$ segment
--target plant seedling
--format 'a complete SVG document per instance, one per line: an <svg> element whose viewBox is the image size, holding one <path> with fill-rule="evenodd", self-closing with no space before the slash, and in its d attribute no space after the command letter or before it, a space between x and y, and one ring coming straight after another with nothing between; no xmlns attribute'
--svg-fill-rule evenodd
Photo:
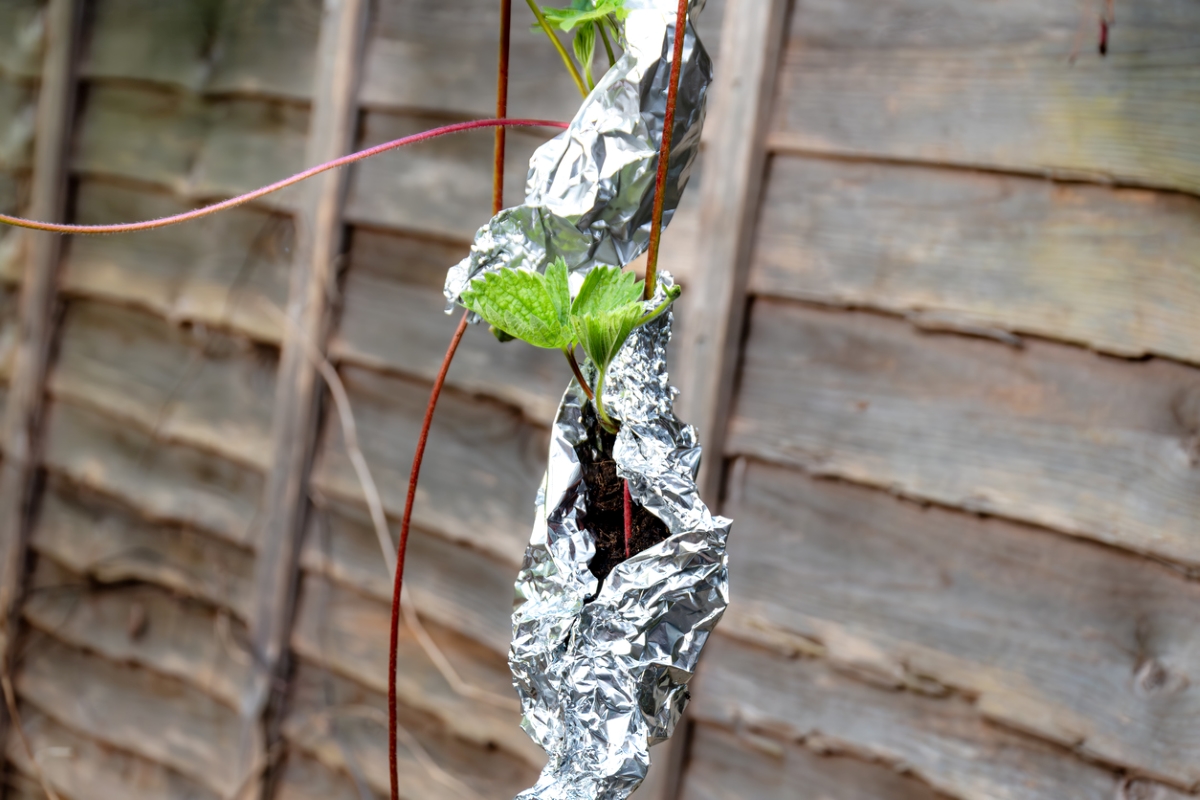
<svg viewBox="0 0 1200 800"><path fill-rule="evenodd" d="M522 269L506 269L476 278L460 299L463 305L483 318L502 339L519 339L539 348L561 350L568 361L576 378L594 405L600 424L608 433L616 433L619 427L604 409L603 392L606 373L616 355L633 332L663 314L681 293L678 286L668 289L665 299L655 308L646 312L642 298L646 286L632 274L610 266L597 266L587 274L575 299L571 298L566 262L561 257L549 266L544 274ZM574 353L576 346L581 347L596 371L595 386L589 386L580 369Z"/></svg>
<svg viewBox="0 0 1200 800"><path fill-rule="evenodd" d="M621 24L628 15L624 0L573 0L568 8L538 8L532 0L528 1L541 27L555 42L561 48L551 28L556 27L567 33L574 32L573 47L575 57L583 71L581 76L572 67L572 73L587 91L594 89L593 65L598 41L603 42L610 65L615 64L616 58L613 42L621 42Z"/></svg>

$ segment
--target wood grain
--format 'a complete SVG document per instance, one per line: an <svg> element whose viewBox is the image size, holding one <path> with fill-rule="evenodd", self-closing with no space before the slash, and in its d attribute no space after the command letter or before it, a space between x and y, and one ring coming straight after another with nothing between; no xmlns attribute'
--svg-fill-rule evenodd
<svg viewBox="0 0 1200 800"><path fill-rule="evenodd" d="M384 794L371 792L365 783L330 769L315 759L296 752L290 752L278 775L275 796L276 800L380 800Z"/></svg>
<svg viewBox="0 0 1200 800"><path fill-rule="evenodd" d="M195 92L241 94L306 100L311 96L321 7L318 0L277 0L242 3L163 3L152 0L104 0L96 3L84 75L92 80L153 82Z"/></svg>
<svg viewBox="0 0 1200 800"><path fill-rule="evenodd" d="M389 0L381 3L368 40L367 66L361 102L370 107L417 109L483 117L494 114L495 98L489 78L495 74L495 39L499 22L498 5L461 0ZM533 17L518 6L513 27L510 80L511 116L569 120L579 106L579 94L540 30L532 30ZM715 53L726 1L710 0L698 23L700 35ZM603 56L597 57L597 73L604 70L607 63Z"/></svg>
<svg viewBox="0 0 1200 800"><path fill-rule="evenodd" d="M47 715L78 733L174 769L224 796L236 791L239 782L231 769L240 751L237 714L208 696L177 681L136 668L117 665L59 643L44 636L34 636L15 681L18 695ZM254 748L254 740L244 746Z"/></svg>
<svg viewBox="0 0 1200 800"><path fill-rule="evenodd" d="M295 231L290 215L269 213L253 208L239 208L180 226L128 236L82 237L75 239L65 255L61 288L66 295L101 299L146 309L174 323L198 323L208 327L234 331L259 342L280 343L283 333L278 320L262 312L263 301L281 308L285 305ZM189 211L194 206L165 193L120 183L85 179L80 182L76 199L76 220L82 224L106 224L163 217Z"/></svg>
<svg viewBox="0 0 1200 800"><path fill-rule="evenodd" d="M536 490L545 470L546 430L531 426L512 410L447 391L442 397L434 422L414 512L414 521L418 526L476 547L508 563L519 563L527 543ZM341 373L357 418L358 436L389 514L397 518L402 513L409 469L429 391L427 385L378 375L356 368L344 368ZM335 420L326 420L322 450L314 474L314 485L328 496L354 501L361 499L361 488L342 447L340 427Z"/></svg>
<svg viewBox="0 0 1200 800"><path fill-rule="evenodd" d="M352 271L346 279L344 321L330 351L338 360L378 370L393 371L432 382L440 370L447 344L457 324L457 317L444 314L445 300L440 289L429 289ZM571 373L560 353L532 348L519 342L500 344L482 324L467 331L448 378L449 384L467 393L488 395L520 408L532 420L545 425L553 419Z"/></svg>
<svg viewBox="0 0 1200 800"><path fill-rule="evenodd" d="M26 242L18 312L17 333L0 434L5 457L0 467L0 626L5 634L0 642L0 662L7 670L12 663L9 645L15 640L23 587L28 535L44 428L45 380L52 353L57 304L57 283L62 237L42 233L30 235ZM82 20L82 4L76 0L48 0L43 19L45 43L35 122L37 131L28 212L32 218L58 222L63 220L67 201L66 155L75 114L75 52ZM0 745L5 741L9 724L7 708L0 715Z"/></svg>
<svg viewBox="0 0 1200 800"><path fill-rule="evenodd" d="M389 605L311 576L303 578L300 603L291 646L301 656L382 695L387 690L386 670L388 650ZM538 768L545 762L543 752L518 728L519 715L457 694L439 673L409 631L402 626L400 635L397 692L400 703L435 718L457 737L480 746L494 745ZM504 657L449 630L427 624L428 630L464 680L500 696L513 697L511 679Z"/></svg>
<svg viewBox="0 0 1200 800"><path fill-rule="evenodd" d="M389 788L386 737L386 696L366 689L304 662L296 673L292 710L284 726L285 735L294 746L327 767L348 776L365 788L386 796ZM398 710L398 723L424 749L438 767L485 798L507 799L536 781L536 769L494 749L482 749L455 738L432 717L402 706ZM401 796L407 800L436 797L472 800L468 794L453 786L446 786L421 765L404 743L409 737L402 737L399 751Z"/></svg>
<svg viewBox="0 0 1200 800"><path fill-rule="evenodd" d="M274 352L258 350L243 340L203 329L184 330L156 316L103 303L77 302L70 304L63 321L57 362L48 385L53 396L103 413L154 436L158 442L182 444L219 455L253 469L265 471L270 465L271 396L276 384Z"/></svg>
<svg viewBox="0 0 1200 800"><path fill-rule="evenodd" d="M491 218L492 198L491 182L493 134L487 129L436 139L382 155L350 168L351 180L346 216L353 223L397 229L406 232L470 243L478 229ZM529 158L537 147L558 132L551 129L515 129L509 132L505 201L508 207L522 202ZM447 124L446 118L368 111L364 117L359 148L365 148ZM495 60L494 44L489 42L486 58Z"/></svg>
<svg viewBox="0 0 1200 800"><path fill-rule="evenodd" d="M889 765L958 800L1113 800L1122 781L1116 774L1072 756L1064 750L987 724L970 704L956 697L937 699L915 693L884 690L838 673L819 659L789 659L718 636L709 641L690 713L700 720L769 739L803 742L817 752L847 754Z"/></svg>
<svg viewBox="0 0 1200 800"><path fill-rule="evenodd" d="M91 588L83 577L69 572L46 559L39 559L30 580L30 597L23 607L24 618L31 626L67 644L83 649L116 663L130 664L185 682L235 709L251 674L251 658L245 648L246 630L242 623L221 618L215 609L193 601L175 598L160 588L140 585Z"/></svg>
<svg viewBox="0 0 1200 800"><path fill-rule="evenodd" d="M22 710L24 729L38 758L38 764L52 786L67 800L111 800L118 797L127 800L220 800L220 796L209 788L177 772L106 745L64 726L27 704ZM45 795L34 779L34 771L26 751L14 736L9 740L7 753L10 763L31 786L30 800L44 800Z"/></svg>
<svg viewBox="0 0 1200 800"><path fill-rule="evenodd" d="M762 736L739 736L734 732L714 725L698 725L692 739L690 769L681 792L681 800L790 800L801 796L810 800L937 800L947 796L935 792L919 781L899 774L890 767L842 755L823 755L797 744L775 740Z"/></svg>
<svg viewBox="0 0 1200 800"><path fill-rule="evenodd" d="M33 147L38 90L37 84L29 81L18 80L0 73L0 145L0 168L10 173L29 168L32 164Z"/></svg>
<svg viewBox="0 0 1200 800"><path fill-rule="evenodd" d="M88 177L126 178L168 189L180 198L195 201L232 196L289 176L303 168L309 116L307 108L253 99L205 99L195 95L148 88L99 83L88 87L70 167ZM301 199L302 185L270 195L260 201L261 208L294 209Z"/></svg>
<svg viewBox="0 0 1200 800"><path fill-rule="evenodd" d="M311 180L304 186L298 221L297 249L290 277L286 315L287 321L272 412L268 470L262 496L261 537L254 578L255 595L249 633L256 666L253 683L247 687L240 704L245 732L264 724L272 730L271 698L279 694L274 685L286 672L286 658L296 592L298 555L304 524L309 511L308 492L313 453L320 431L319 402L325 391L318 369L331 327L339 258L344 246L343 210L347 177L344 170L331 171ZM358 109L355 101L361 69L363 38L370 8L369 0L335 0L323 3L306 161L317 164L340 156L349 150L357 129ZM243 761L249 779L254 761Z"/></svg>
<svg viewBox="0 0 1200 800"><path fill-rule="evenodd" d="M252 592L253 555L246 550L190 528L155 524L142 519L135 511L85 489L52 477L31 536L31 549L98 584L119 584L136 581L162 587L175 595L199 600L228 610L243 620L248 618Z"/></svg>
<svg viewBox="0 0 1200 800"><path fill-rule="evenodd" d="M818 643L831 660L884 682L920 687L928 679L970 695L983 715L1061 743L1093 759L1184 787L1200 784L1200 768L1193 755L1200 742L1200 586L1167 568L1116 550L1035 529L896 500L886 494L837 482L815 480L789 470L750 463L731 513L738 521L739 536L731 544L732 581L739 601L725 622L725 631L779 644L790 639Z"/></svg>
<svg viewBox="0 0 1200 800"><path fill-rule="evenodd" d="M1192 565L1200 562L1200 372L1164 361L1126 363L1059 345L1031 341L1023 350L963 337L920 335L903 322L865 314L832 313L764 299L755 306L743 370L743 381L731 433L731 450L965 509L1013 518Z"/></svg>
<svg viewBox="0 0 1200 800"><path fill-rule="evenodd" d="M1095 55L1098 10L1082 17L1084 6L1071 0L1024 1L965 6L952 0L895 0L883 3L823 0L797 4L770 144L778 149L926 161L1195 191L1200 190L1200 145L1193 134L1198 120L1195 96L1200 83L1200 56L1195 33L1200 25L1200 8L1188 0L1130 3L1119 10L1107 59ZM1079 26L1085 25L1084 52L1074 64L1067 63Z"/></svg>
<svg viewBox="0 0 1200 800"><path fill-rule="evenodd" d="M1200 363L1200 324L1192 310L1200 303L1200 201L1181 195L1046 182L1032 179L898 165L842 162L781 156L773 160L750 281L753 293L882 310L911 316L918 324L1029 334L1068 341L1124 356L1160 355Z"/></svg>
<svg viewBox="0 0 1200 800"><path fill-rule="evenodd" d="M9 286L19 285L23 277L23 262L26 238L20 232L5 226L5 230L0 230L0 285L4 286L6 291ZM0 211L9 215L20 214L29 190L28 172L23 170L14 171L0 168Z"/></svg>
<svg viewBox="0 0 1200 800"><path fill-rule="evenodd" d="M729 24L725 26L722 48L727 68L719 73L714 91L718 104L705 157L710 174L722 178L703 183L693 296L689 297L688 312L703 323L687 327L680 348L680 360L687 367L686 381L681 387L701 440L712 452L721 453L741 340L745 304L746 260L752 244L753 220L757 215L766 154L762 138L773 98L788 3L783 0L731 0ZM724 464L721 458L708 458L701 469L700 488L711 504L718 502Z"/></svg>
<svg viewBox="0 0 1200 800"><path fill-rule="evenodd" d="M262 488L262 475L223 459L182 446L156 442L153 438L111 418L64 402L51 403L48 413L45 464L52 471L76 483L139 510L144 517L153 522L184 525L208 532L234 544L253 547L257 504Z"/></svg>
<svg viewBox="0 0 1200 800"><path fill-rule="evenodd" d="M0 8L0 79L20 77L36 78L42 70L42 55L45 42L43 20L45 0L8 0Z"/></svg>
<svg viewBox="0 0 1200 800"><path fill-rule="evenodd" d="M413 603L422 616L484 644L501 654L507 653L511 636L511 615L516 565L497 561L487 554L420 529L413 529L410 535L405 582L413 594ZM375 532L365 509L337 503L316 510L311 516L301 560L305 569L381 601L390 602L393 578L386 569Z"/></svg>

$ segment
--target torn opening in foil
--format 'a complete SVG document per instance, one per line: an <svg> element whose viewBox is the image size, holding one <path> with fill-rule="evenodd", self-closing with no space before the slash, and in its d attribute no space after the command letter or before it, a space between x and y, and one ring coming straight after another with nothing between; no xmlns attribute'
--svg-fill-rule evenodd
<svg viewBox="0 0 1200 800"><path fill-rule="evenodd" d="M581 465L591 455L589 429L596 424L592 406L576 383L567 390L553 428L548 469L539 497L534 531L516 585L518 603L509 660L524 712L523 727L547 752L550 759L536 786L518 796L522 800L617 800L628 797L645 779L650 764L649 747L670 737L688 701L687 684L694 674L701 650L728 603L726 541L731 521L711 515L699 498L695 481L700 455L693 428L681 424L672 411L674 391L667 382L666 351L671 329L669 314L635 332L609 371L606 403L622 424L613 452L619 475L629 481L632 498L666 524L670 538L618 564L601 584L589 569L596 547L585 523L589 499Z"/></svg>

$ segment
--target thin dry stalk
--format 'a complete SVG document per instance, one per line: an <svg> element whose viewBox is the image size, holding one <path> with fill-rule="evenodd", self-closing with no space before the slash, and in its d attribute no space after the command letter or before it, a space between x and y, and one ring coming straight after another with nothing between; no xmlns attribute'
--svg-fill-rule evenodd
<svg viewBox="0 0 1200 800"><path fill-rule="evenodd" d="M54 790L42 770L35 751L24 730L16 700L15 693L5 664L0 675L0 681L9 713L14 727L30 761L31 766L40 785L49 800L62 800Z"/></svg>
<svg viewBox="0 0 1200 800"><path fill-rule="evenodd" d="M396 727L398 738L403 740L403 745L433 780L448 789L463 795L472 800L484 800L481 796L468 785L444 770L432 757L413 734L397 722ZM384 727L388 727L388 717L377 708L360 704L331 707L309 718L315 722L323 718L346 717L358 717L371 720Z"/></svg>
<svg viewBox="0 0 1200 800"><path fill-rule="evenodd" d="M301 332L295 322L267 300L260 298L260 303L274 315L281 319L288 335L296 337L301 343L307 356L323 378L330 390L342 429L345 446L366 500L379 546L389 574L394 574L397 562L397 554L391 538L381 497L367 461L359 445L355 420L348 394L335 368L317 349L310 339ZM520 704L516 699L496 694L468 682L462 678L422 624L406 587L403 591L401 609L405 622L424 651L454 692L464 697L508 710L520 711Z"/></svg>

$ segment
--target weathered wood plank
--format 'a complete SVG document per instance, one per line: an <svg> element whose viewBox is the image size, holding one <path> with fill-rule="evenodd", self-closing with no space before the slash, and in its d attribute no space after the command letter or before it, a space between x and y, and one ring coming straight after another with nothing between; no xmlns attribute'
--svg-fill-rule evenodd
<svg viewBox="0 0 1200 800"><path fill-rule="evenodd" d="M493 136L487 129L445 137L398 150L351 168L352 175L346 213L348 221L469 243L479 228L492 217L492 184ZM542 129L515 129L509 132L505 198L506 206L522 203L529 158L535 149L558 131ZM417 133L445 124L447 120L413 115L369 112L364 117L360 149ZM495 60L494 44L489 44L487 58Z"/></svg>
<svg viewBox="0 0 1200 800"><path fill-rule="evenodd" d="M0 8L0 78L26 77L31 78L37 77L42 69L42 58L45 41L44 28L45 0L7 0Z"/></svg>
<svg viewBox="0 0 1200 800"><path fill-rule="evenodd" d="M749 454L948 505L1014 518L1188 564L1200 564L1200 372L1161 360L1130 364L1055 344L1031 342L1022 350L965 337L921 335L902 322L865 314L834 313L760 299L754 311L730 448L733 453Z"/></svg>
<svg viewBox="0 0 1200 800"><path fill-rule="evenodd" d="M270 736L275 724L271 698L279 694L276 684L285 673L289 634L292 625L298 575L297 563L305 521L309 513L308 490L314 450L320 435L320 399L326 390L318 368L325 352L334 309L339 257L345 248L343 213L347 176L344 170L334 170L307 182L299 209L297 245L289 286L284 337L273 407L269 447L269 467L263 489L260 543L254 578L255 595L249 628L250 644L256 667L253 683L244 692L241 709L244 731L262 725ZM306 162L322 163L349 151L357 131L358 111L356 101L362 62L362 44L371 4L368 0L327 0L322 7ZM255 768L253 762L244 763L247 770Z"/></svg>
<svg viewBox="0 0 1200 800"><path fill-rule="evenodd" d="M506 563L519 563L527 542L536 490L544 473L546 432L525 422L518 413L491 403L484 403L449 391L443 394L433 425L414 512L415 524L493 554ZM341 371L356 417L358 437L388 512L398 518L402 513L411 461L430 389L424 384L380 376L355 368ZM325 494L356 502L362 497L361 488L343 448L340 427L335 419L326 419L323 449L314 472L314 484Z"/></svg>
<svg viewBox="0 0 1200 800"><path fill-rule="evenodd" d="M405 582L422 617L466 635L506 655L511 637L511 614L516 565L499 562L487 554L419 529L410 532L406 562ZM334 504L332 508L317 509L311 518L302 556L302 566L340 584L385 602L390 602L393 578L386 569L377 538L366 511L343 504Z"/></svg>
<svg viewBox="0 0 1200 800"><path fill-rule="evenodd" d="M369 38L367 64L362 100L368 106L426 110L491 117L496 105L490 78L495 72L495 38L499 21L498 4L476 3L471 0L389 0L381 3ZM579 106L580 96L541 31L531 29L533 19L523 6L516 7L512 35L510 116L568 120ZM701 36L715 56L725 0L710 0L698 23ZM607 63L602 55L597 58L597 72L603 71Z"/></svg>
<svg viewBox="0 0 1200 800"><path fill-rule="evenodd" d="M25 732L38 758L38 764L50 784L67 800L111 800L118 797L127 800L221 800L217 793L175 771L115 749L65 727L26 704L21 713ZM18 738L10 737L6 751L10 762L36 789L30 796L31 800L45 800L45 796L36 782L32 763Z"/></svg>
<svg viewBox="0 0 1200 800"><path fill-rule="evenodd" d="M440 370L447 346L458 322L458 315L446 316L443 292L353 271L346 279L344 321L330 351L338 360L371 368L395 371L432 382ZM533 420L547 425L553 419L571 373L560 353L527 347L520 343L500 344L483 325L471 328L464 337L447 382L465 392L488 395L519 407Z"/></svg>
<svg viewBox="0 0 1200 800"><path fill-rule="evenodd" d="M73 241L65 256L61 287L65 294L108 300L143 307L175 323L190 322L241 333L257 341L279 343L283 336L278 320L262 311L263 300L281 308L285 305L295 231L290 216L241 207L178 227L126 236L81 237ZM193 207L166 194L104 181L82 180L76 198L76 219L82 224L107 224L157 218L185 212Z"/></svg>
<svg viewBox="0 0 1200 800"><path fill-rule="evenodd" d="M882 3L830 0L796 7L771 140L773 148L939 162L1197 191L1200 187L1200 144L1194 134L1199 118L1195 98L1200 89L1199 8L1188 0L1130 3L1119 9L1107 59L1095 55L1098 7L1081 19L1084 6L1071 0L1009 2L966 6L950 0L898 0ZM1079 25L1086 25L1086 51L1072 66L1067 60Z"/></svg>
<svg viewBox="0 0 1200 800"><path fill-rule="evenodd" d="M70 304L63 322L57 362L48 384L52 394L77 406L96 410L153 435L157 441L185 444L264 471L270 466L271 397L275 388L274 352L262 352L246 341L202 329L183 330L156 316L103 303L77 302Z"/></svg>
<svg viewBox="0 0 1200 800"><path fill-rule="evenodd" d="M692 739L690 765L681 794L681 800L790 800L801 797L817 800L937 800L946 797L917 780L899 774L890 767L842 755L817 753L804 746L760 736L741 736L718 726L698 725Z"/></svg>
<svg viewBox="0 0 1200 800"><path fill-rule="evenodd" d="M351 777L335 772L314 759L295 752L290 752L280 773L275 794L276 800L381 800L384 794L370 791L364 782L357 782Z"/></svg>
<svg viewBox="0 0 1200 800"><path fill-rule="evenodd" d="M248 99L205 100L197 96L142 87L96 84L91 86L85 100L71 164L73 171L86 175L134 179L169 189L182 199L199 200L228 196L255 189L303 169L309 113L305 107ZM263 198L261 206L278 209L295 209L304 189L294 187Z"/></svg>
<svg viewBox="0 0 1200 800"><path fill-rule="evenodd" d="M131 664L185 682L236 709L242 691L249 681L252 660L245 649L246 633L244 626L195 601L175 598L161 589L143 585L90 588L86 580L45 559L39 559L30 581L30 595L23 607L24 619L35 628L69 645L90 651L113 662Z"/></svg>
<svg viewBox="0 0 1200 800"><path fill-rule="evenodd" d="M0 231L0 285L18 285L23 277L23 259L25 238L19 231L6 227ZM29 190L29 174L25 171L14 171L0 168L0 211L10 215L19 215Z"/></svg>
<svg viewBox="0 0 1200 800"><path fill-rule="evenodd" d="M138 581L160 586L177 595L197 599L229 610L242 619L248 618L252 592L253 555L249 551L186 527L157 525L140 518L134 511L84 489L52 477L30 538L33 550L102 585Z"/></svg>
<svg viewBox="0 0 1200 800"><path fill-rule="evenodd" d="M247 94L308 100L312 90L314 61L320 18L319 0L275 0L247 3L163 3L152 0L104 0L96 5L84 75L92 79L143 81L169 85L197 92Z"/></svg>
<svg viewBox="0 0 1200 800"><path fill-rule="evenodd" d="M883 310L912 316L920 324L1000 330L1062 339L1123 356L1163 355L1193 362L1200 361L1200 324L1193 309L1200 303L1200 201L1181 195L1053 183L1032 179L894 165L778 157L773 161L751 278L752 292Z"/></svg>
<svg viewBox="0 0 1200 800"><path fill-rule="evenodd" d="M739 588L739 602L725 622L725 631L776 642L791 640L819 642L832 660L902 686L930 679L969 694L984 715L1067 745L1091 758L1186 787L1200 784L1200 766L1193 755L1200 744L1200 633L1200 587L1164 566L1108 548L1047 532L897 500L886 494L837 482L817 481L792 471L750 463L731 512L738 520L739 537L731 543L732 580Z"/></svg>
<svg viewBox="0 0 1200 800"><path fill-rule="evenodd" d="M48 413L45 465L75 483L114 498L140 511L149 521L184 525L205 530L235 544L251 547L258 499L261 493L262 475L226 460L179 445L166 444L103 415L62 402L52 403Z"/></svg>
<svg viewBox="0 0 1200 800"><path fill-rule="evenodd" d="M0 75L0 143L0 169L7 171L30 168L32 161L38 89L37 84Z"/></svg>
<svg viewBox="0 0 1200 800"><path fill-rule="evenodd" d="M386 796L389 789L386 728L387 708L385 695L364 689L312 665L301 664L296 679L290 715L284 725L284 734L292 744L328 767L363 783L365 788ZM422 766L405 744L411 735L442 771L484 797L507 800L536 780L536 769L499 750L478 748L452 736L434 718L401 706L397 720L408 736L400 736L400 794L407 800L435 797L471 800L468 794L444 783Z"/></svg>
<svg viewBox="0 0 1200 800"><path fill-rule="evenodd" d="M375 692L386 693L390 610L387 603L372 599L309 575L303 579L300 603L291 646L302 657L353 680ZM540 768L545 756L518 726L519 714L458 695L448 684L408 630L402 626L400 635L397 695L404 705L434 717L457 737L481 746L493 745ZM429 623L429 631L464 680L505 698L514 696L509 672L504 657L455 633Z"/></svg>
<svg viewBox="0 0 1200 800"><path fill-rule="evenodd" d="M834 671L820 659L788 659L716 635L708 644L690 713L699 720L770 737L803 742L820 751L849 753L896 767L957 800L1112 800L1122 780L1115 774L1073 756L1063 749L987 724L970 704L956 697L937 699L915 693L882 690Z"/></svg>
<svg viewBox="0 0 1200 800"><path fill-rule="evenodd" d="M18 331L17 326L17 316L18 298L16 293L0 286L0 382L6 385L11 380L16 356ZM0 438L4 434L0 430Z"/></svg>
<svg viewBox="0 0 1200 800"><path fill-rule="evenodd" d="M135 668L117 665L39 635L33 637L15 682L20 696L56 721L92 738L176 770L226 797L240 787L232 766L246 747L256 756L257 741L239 742L237 714L210 697L178 681Z"/></svg>
<svg viewBox="0 0 1200 800"><path fill-rule="evenodd" d="M5 632L0 644L0 661L7 669L12 663L9 647L15 640L23 587L27 545L40 451L44 434L45 383L52 352L57 306L57 281L63 237L42 233L31 233L26 237L13 364L3 414L1 435L6 455L0 467L0 626ZM48 0L43 18L45 43L35 122L37 134L28 211L32 218L54 222L63 221L67 203L67 154L75 112L75 54L83 16L81 0ZM0 744L5 740L10 721L6 709L0 713Z"/></svg>
<svg viewBox="0 0 1200 800"><path fill-rule="evenodd" d="M731 0L729 23L725 29L721 47L727 66L718 76L714 91L718 104L705 157L710 174L722 177L703 184L697 245L694 254L698 262L687 309L699 323L687 327L680 346L680 361L685 367L685 382L681 388L701 441L714 454L722 451L743 329L747 259L753 243L753 220L757 217L766 156L763 135L773 98L788 3L784 0ZM718 501L724 469L724 459L709 457L701 467L700 488L711 504Z"/></svg>

